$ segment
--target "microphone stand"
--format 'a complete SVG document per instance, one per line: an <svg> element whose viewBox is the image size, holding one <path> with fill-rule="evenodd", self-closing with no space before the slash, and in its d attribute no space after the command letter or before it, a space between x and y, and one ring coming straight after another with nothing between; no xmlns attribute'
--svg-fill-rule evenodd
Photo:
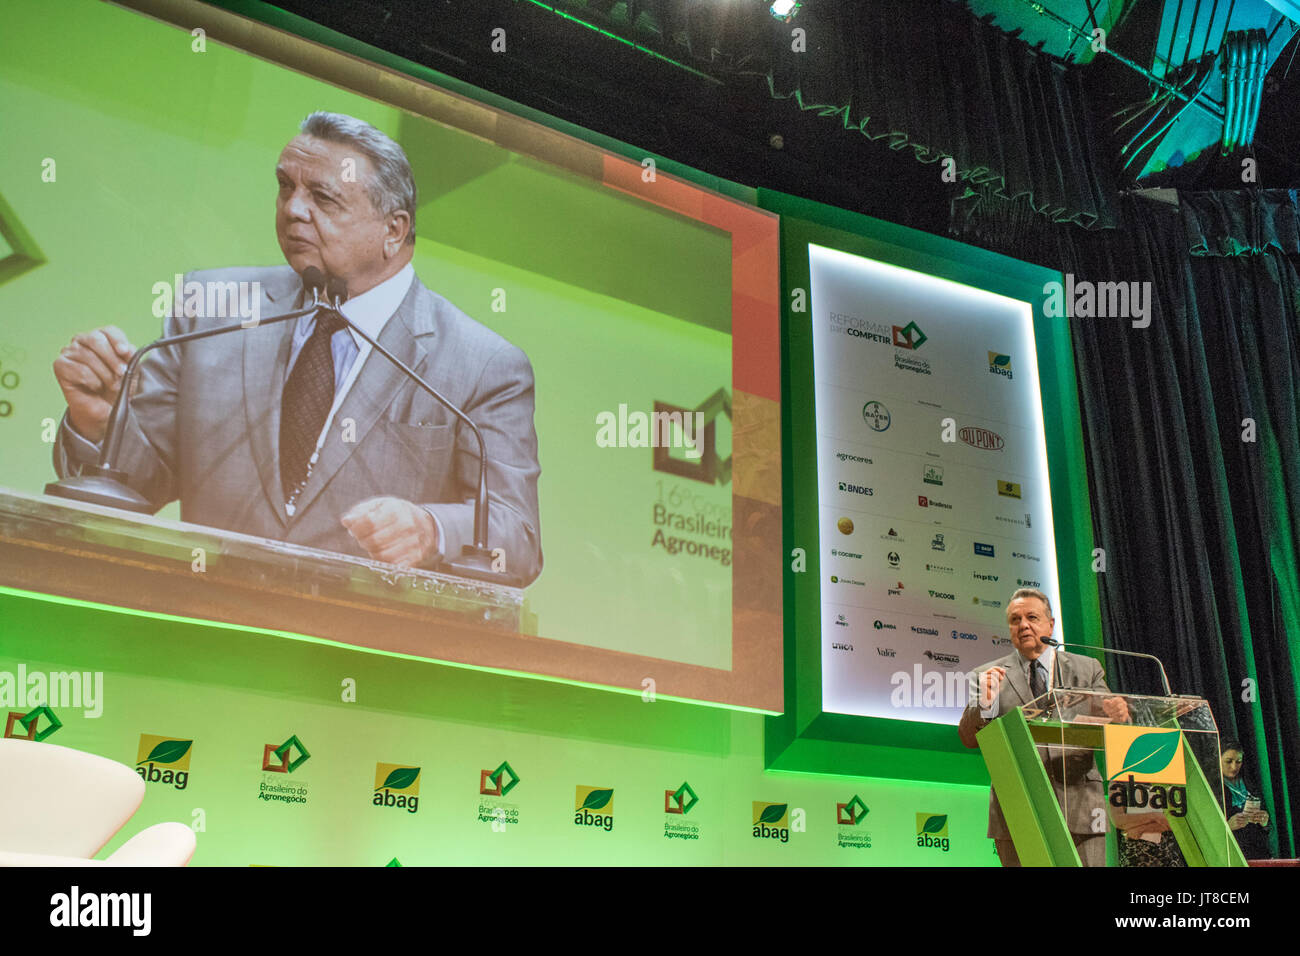
<svg viewBox="0 0 1300 956"><path fill-rule="evenodd" d="M151 514L157 509L149 500L128 485L129 475L114 464L123 439L130 399L140 362L146 354L154 349L238 331L261 327L300 318L316 311L324 305L314 293L312 304L307 308L260 320L254 325L248 325L246 320L234 324L158 338L135 352L130 360L112 409L106 433L101 445L98 463L84 466L79 475L66 477L45 486L45 494L145 514Z"/></svg>
<svg viewBox="0 0 1300 956"><path fill-rule="evenodd" d="M1097 648L1086 645L1071 643L1064 643L1051 638L1045 638L1044 642L1056 648L1073 647L1089 650L1099 649L1106 653L1142 658L1155 661L1159 669L1165 694L1168 698L1175 696L1172 691L1162 661L1153 655L1139 652L1133 652L1107 648Z"/></svg>

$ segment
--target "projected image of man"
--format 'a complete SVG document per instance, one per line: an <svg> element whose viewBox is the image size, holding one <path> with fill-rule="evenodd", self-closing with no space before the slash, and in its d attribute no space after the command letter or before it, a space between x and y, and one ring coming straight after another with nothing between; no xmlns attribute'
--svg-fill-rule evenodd
<svg viewBox="0 0 1300 956"><path fill-rule="evenodd" d="M474 505L479 471L478 446L467 426L328 312L158 349L144 358L116 464L155 509L179 498L182 520L406 566L433 567L474 541ZM527 584L541 569L533 370L526 354L422 284L411 263L415 245L416 189L410 164L401 146L367 123L339 114L317 112L306 118L275 164L275 228L286 265L197 271L185 276L185 287L254 288L260 317L290 312L310 302L301 275L311 267L346 283L348 297L340 311L463 411L478 426L487 445L488 547L498 549L506 571ZM133 346L118 327L107 325L74 337L53 365L68 406L54 450L55 467L62 478L95 461ZM177 299L164 323L165 336L229 324L229 317L204 314L203 305Z"/></svg>

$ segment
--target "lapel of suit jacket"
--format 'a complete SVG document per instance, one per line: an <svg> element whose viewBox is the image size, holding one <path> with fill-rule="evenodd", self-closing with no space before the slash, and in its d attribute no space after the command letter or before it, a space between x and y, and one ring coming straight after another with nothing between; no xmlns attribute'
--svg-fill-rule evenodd
<svg viewBox="0 0 1300 956"><path fill-rule="evenodd" d="M1005 659L1002 666L1006 667L1006 683L1020 698L1018 706L1028 703L1033 698L1025 675L1023 659L1017 651Z"/></svg>
<svg viewBox="0 0 1300 956"><path fill-rule="evenodd" d="M336 412L330 434L322 446L317 464L312 470L297 503L295 520L299 520L351 456L359 443L369 432L409 379L396 365L372 350ZM413 277L410 288L394 314L384 326L377 340L383 347L417 373L422 375L428 352L420 340L435 334L432 307L423 299L424 287L417 277ZM336 439L341 422L350 418L355 424L355 441L346 442ZM358 501L370 496L359 492ZM357 502L348 502L349 508Z"/></svg>
<svg viewBox="0 0 1300 956"><path fill-rule="evenodd" d="M243 397L247 428L253 459L268 501L281 526L288 525L280 476L278 448L281 397L296 319L260 329L250 329L240 333L243 337ZM284 275L262 283L262 313L274 314L292 310L302 289L301 279L287 268Z"/></svg>

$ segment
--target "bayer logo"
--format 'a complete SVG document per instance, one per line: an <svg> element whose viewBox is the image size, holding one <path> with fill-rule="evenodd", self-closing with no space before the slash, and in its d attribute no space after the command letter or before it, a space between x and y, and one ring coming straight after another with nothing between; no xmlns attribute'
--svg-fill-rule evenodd
<svg viewBox="0 0 1300 956"><path fill-rule="evenodd" d="M864 420L874 431L882 432L888 429L891 423L891 416L889 411L881 402L873 401L864 404L863 411Z"/></svg>

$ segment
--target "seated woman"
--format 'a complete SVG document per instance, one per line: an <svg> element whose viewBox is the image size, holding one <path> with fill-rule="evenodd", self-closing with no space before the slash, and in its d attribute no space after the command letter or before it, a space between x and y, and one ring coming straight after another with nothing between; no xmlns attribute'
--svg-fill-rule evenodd
<svg viewBox="0 0 1300 956"><path fill-rule="evenodd" d="M1244 751L1239 741L1224 737L1221 743L1221 765L1225 803L1225 816L1246 859L1264 859L1270 857L1267 830L1269 823L1269 814L1263 807L1261 797L1246 784L1242 771Z"/></svg>

